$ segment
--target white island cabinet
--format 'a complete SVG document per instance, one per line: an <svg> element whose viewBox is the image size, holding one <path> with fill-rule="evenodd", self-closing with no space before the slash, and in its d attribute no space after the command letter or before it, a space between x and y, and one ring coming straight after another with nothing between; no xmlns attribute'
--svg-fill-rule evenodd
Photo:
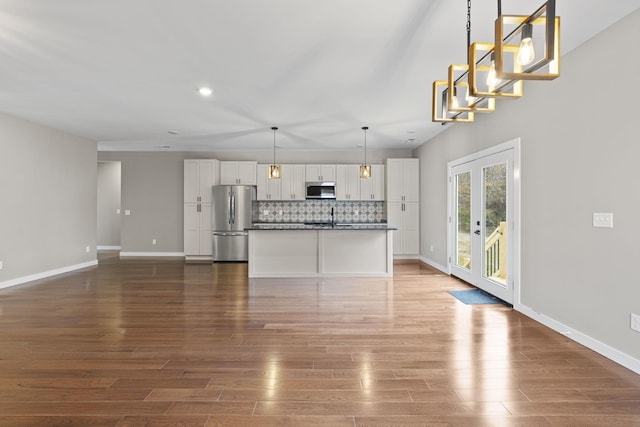
<svg viewBox="0 0 640 427"><path fill-rule="evenodd" d="M375 229L249 229L249 254L248 265L250 278L284 277L393 277L393 230L386 227Z"/></svg>

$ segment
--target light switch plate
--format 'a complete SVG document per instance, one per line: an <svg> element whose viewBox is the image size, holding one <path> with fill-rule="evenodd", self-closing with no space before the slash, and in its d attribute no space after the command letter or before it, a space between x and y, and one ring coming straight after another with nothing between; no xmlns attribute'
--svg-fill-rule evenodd
<svg viewBox="0 0 640 427"><path fill-rule="evenodd" d="M631 329L636 330L634 331L640 332L640 315L634 314L632 312L631 317Z"/></svg>
<svg viewBox="0 0 640 427"><path fill-rule="evenodd" d="M608 228L613 228L613 213L593 213L593 227Z"/></svg>
<svg viewBox="0 0 640 427"><path fill-rule="evenodd" d="M131 215L131 211L129 210L125 210L125 216L127 216Z"/></svg>

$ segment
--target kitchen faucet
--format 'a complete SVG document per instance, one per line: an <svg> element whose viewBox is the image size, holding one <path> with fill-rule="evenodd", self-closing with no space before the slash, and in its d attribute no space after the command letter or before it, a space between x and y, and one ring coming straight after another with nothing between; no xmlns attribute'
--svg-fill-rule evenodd
<svg viewBox="0 0 640 427"><path fill-rule="evenodd" d="M334 226L335 224L334 211L334 207L331 207L330 216L331 214L331 225Z"/></svg>

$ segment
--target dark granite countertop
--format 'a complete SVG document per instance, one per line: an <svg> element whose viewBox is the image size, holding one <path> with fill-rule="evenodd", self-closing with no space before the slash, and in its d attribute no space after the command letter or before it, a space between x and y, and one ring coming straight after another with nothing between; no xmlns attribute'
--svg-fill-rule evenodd
<svg viewBox="0 0 640 427"><path fill-rule="evenodd" d="M389 227L387 223L338 223L334 224L326 223L256 223L252 226L245 229L248 230L380 230L384 231L389 230L397 230L393 227Z"/></svg>

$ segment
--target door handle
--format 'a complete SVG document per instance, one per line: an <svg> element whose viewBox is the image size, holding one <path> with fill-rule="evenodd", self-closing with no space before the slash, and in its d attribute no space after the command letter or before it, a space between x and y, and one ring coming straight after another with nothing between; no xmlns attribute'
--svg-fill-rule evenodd
<svg viewBox="0 0 640 427"><path fill-rule="evenodd" d="M476 230L475 229L474 234L479 235L481 234L480 230Z"/></svg>

